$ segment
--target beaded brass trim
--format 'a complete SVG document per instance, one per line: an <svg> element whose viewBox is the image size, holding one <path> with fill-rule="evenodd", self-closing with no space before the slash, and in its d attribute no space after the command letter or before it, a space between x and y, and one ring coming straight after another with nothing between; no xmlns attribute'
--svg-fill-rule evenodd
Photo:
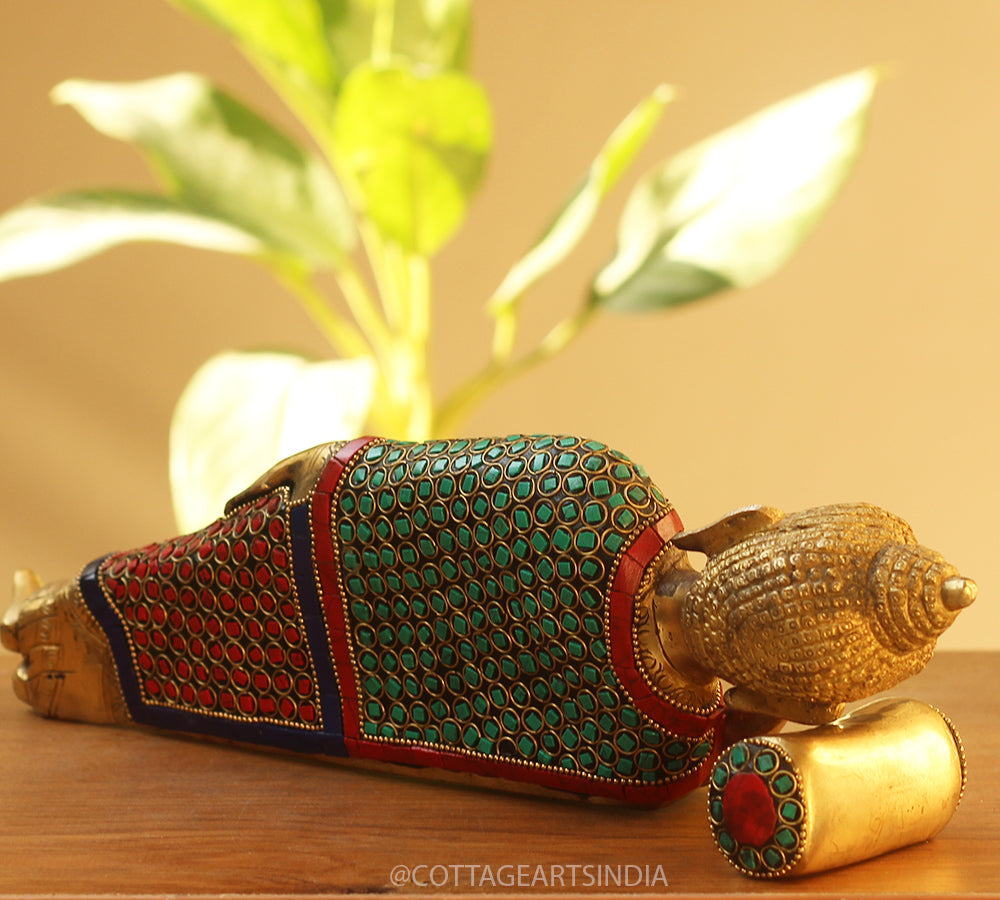
<svg viewBox="0 0 1000 900"><path fill-rule="evenodd" d="M661 562L667 555L678 552L668 545L663 548L649 566L642 580L634 608L633 637L635 656L640 672L654 693L680 709L690 712L706 714L718 709L722 701L722 687L718 679L711 679L707 684L697 684L677 670L667 656L662 646L654 612L656 593L656 582Z"/></svg>

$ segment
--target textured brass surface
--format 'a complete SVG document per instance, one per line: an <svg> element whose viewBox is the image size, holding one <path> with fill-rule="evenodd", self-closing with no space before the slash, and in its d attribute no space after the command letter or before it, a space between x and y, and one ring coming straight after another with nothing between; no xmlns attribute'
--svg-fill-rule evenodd
<svg viewBox="0 0 1000 900"><path fill-rule="evenodd" d="M842 704L885 690L922 669L932 654L936 639L975 597L975 583L963 577L937 553L918 544L909 525L894 515L865 503L821 507L781 517L773 509L754 516L743 510L701 532L684 532L674 540L679 547L707 548L710 554L703 572L684 594L679 615L683 641L700 670L707 670L735 684L732 703L743 709L756 709L810 724L831 720L842 710Z"/></svg>
<svg viewBox="0 0 1000 900"><path fill-rule="evenodd" d="M18 697L44 716L103 724L123 724L129 721L107 640L85 606L75 580L43 586L33 573L23 570L15 576L15 602L5 616L0 630L3 646L22 655L24 660L15 672L13 684Z"/></svg>
<svg viewBox="0 0 1000 900"><path fill-rule="evenodd" d="M891 699L872 702L831 724L787 735L753 738L735 745L723 754L710 780L709 823L721 851L742 873L757 876L800 875L846 865L932 838L948 823L961 798L965 784L965 757L961 742L950 721L934 708L913 700Z"/></svg>

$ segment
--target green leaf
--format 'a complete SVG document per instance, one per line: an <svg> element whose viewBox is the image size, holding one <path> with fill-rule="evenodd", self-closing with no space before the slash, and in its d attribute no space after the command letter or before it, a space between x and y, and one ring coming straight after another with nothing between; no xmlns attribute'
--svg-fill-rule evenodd
<svg viewBox="0 0 1000 900"><path fill-rule="evenodd" d="M531 285L565 259L576 246L594 219L599 206L644 145L674 92L668 85L660 85L651 95L634 108L610 136L591 165L585 181L558 214L550 227L536 245L513 266L488 303L494 315L515 303Z"/></svg>
<svg viewBox="0 0 1000 900"><path fill-rule="evenodd" d="M302 88L332 91L345 73L333 58L325 38L324 3L314 0L173 0L175 5L215 24L230 34L252 58L266 62L278 70L283 79Z"/></svg>
<svg viewBox="0 0 1000 900"><path fill-rule="evenodd" d="M402 65L383 68L363 66L353 71L343 87L334 125L335 140L342 160L363 195L366 213L385 236L398 242L405 250L429 256L450 237L463 221L470 198L480 181L493 137L489 103L481 86L466 75L452 71L420 76Z"/></svg>
<svg viewBox="0 0 1000 900"><path fill-rule="evenodd" d="M261 254L265 249L258 238L226 222L194 212L173 201L158 196L109 190L75 193L22 205L0 216L0 280L46 273L75 263L120 244L139 241L163 241L193 247L246 255Z"/></svg>
<svg viewBox="0 0 1000 900"><path fill-rule="evenodd" d="M313 263L334 263L353 248L355 239L352 217L341 189L326 164L297 146L292 140L243 105L195 74L174 75L127 84L69 81L55 88L54 100L72 105L94 128L111 137L136 143L143 149L173 196L190 209L229 222L256 236L274 250L299 256Z"/></svg>
<svg viewBox="0 0 1000 900"><path fill-rule="evenodd" d="M449 69L464 69L467 63L470 19L470 0L323 0L328 40L335 58L345 73L364 62L378 58L383 40L387 46L381 48L383 57L401 57L415 67L438 70Z"/></svg>
<svg viewBox="0 0 1000 900"><path fill-rule="evenodd" d="M376 369L371 360L364 358L347 361L310 362L295 355L275 353L224 353L212 358L197 371L179 399L172 421L170 435L170 478L176 518L183 533L199 529L220 515L228 499L244 489L274 464L295 453L324 442L357 437L361 432L372 401Z"/></svg>
<svg viewBox="0 0 1000 900"><path fill-rule="evenodd" d="M868 68L834 80L771 107L686 150L642 179L630 196L620 224L617 256L596 276L590 302L610 310L629 311L675 305L730 286L750 287L783 267L825 211L851 169L862 143L866 117L877 79L877 71Z"/></svg>

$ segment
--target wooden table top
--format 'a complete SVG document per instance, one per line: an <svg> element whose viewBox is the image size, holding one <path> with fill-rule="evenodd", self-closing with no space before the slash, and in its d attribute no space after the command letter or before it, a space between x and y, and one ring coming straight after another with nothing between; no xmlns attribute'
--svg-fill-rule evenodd
<svg viewBox="0 0 1000 900"><path fill-rule="evenodd" d="M4 783L0 811L0 896L67 895L331 895L351 893L513 893L594 895L656 892L674 897L748 893L766 895L839 894L1000 894L1000 702L1000 653L942 653L921 674L893 693L929 702L947 712L964 738L969 762L969 790L951 822L935 840L844 869L781 882L748 880L729 867L714 846L707 826L704 789L659 810L645 811L442 785L141 731L47 721L33 715L5 686L17 659L0 654L0 758Z"/></svg>

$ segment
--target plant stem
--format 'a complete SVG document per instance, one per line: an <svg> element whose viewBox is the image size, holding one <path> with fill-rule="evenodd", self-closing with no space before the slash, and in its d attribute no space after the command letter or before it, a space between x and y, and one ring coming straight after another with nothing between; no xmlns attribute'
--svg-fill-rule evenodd
<svg viewBox="0 0 1000 900"><path fill-rule="evenodd" d="M359 326L368 339L379 360L387 360L391 352L391 338L385 323L379 314L375 304L363 279L351 260L344 258L336 265L335 274L349 308Z"/></svg>
<svg viewBox="0 0 1000 900"><path fill-rule="evenodd" d="M407 439L418 440L430 438L433 422L433 401L428 362L428 351L431 317L431 285L429 261L426 257L416 254L408 254L406 258L409 286L409 302L407 310L407 340L409 355L408 407L409 411L406 432Z"/></svg>
<svg viewBox="0 0 1000 900"><path fill-rule="evenodd" d="M327 340L338 354L347 358L373 355L371 347L357 328L331 308L327 298L320 292L304 270L299 266L275 264L271 267L276 277L295 295Z"/></svg>
<svg viewBox="0 0 1000 900"><path fill-rule="evenodd" d="M596 307L587 305L577 313L554 326L536 348L514 361L493 359L486 367L459 387L442 405L433 422L432 432L436 435L448 435L465 416L489 394L525 371L550 358L567 347L583 330L596 312Z"/></svg>
<svg viewBox="0 0 1000 900"><path fill-rule="evenodd" d="M391 60L394 25L394 0L378 0L375 5L375 16L373 25L371 62L378 66L388 65Z"/></svg>

